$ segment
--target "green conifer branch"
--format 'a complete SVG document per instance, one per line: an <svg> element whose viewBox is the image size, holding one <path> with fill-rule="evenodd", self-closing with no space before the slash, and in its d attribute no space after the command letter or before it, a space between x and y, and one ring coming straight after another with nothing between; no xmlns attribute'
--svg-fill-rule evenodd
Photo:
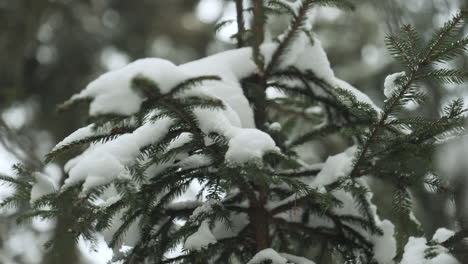
<svg viewBox="0 0 468 264"><path fill-rule="evenodd" d="M427 47L423 57L421 65L427 65L431 63L436 60L432 57L446 41L446 39L450 39L450 33L462 22L466 15L468 15L468 10L462 10L457 14L438 31L431 40Z"/></svg>
<svg viewBox="0 0 468 264"><path fill-rule="evenodd" d="M454 69L437 69L429 72L420 77L422 79L429 79L437 81L442 83L461 84L465 83L468 79L468 72L465 72L460 70Z"/></svg>
<svg viewBox="0 0 468 264"><path fill-rule="evenodd" d="M208 75L206 76L199 76L190 78L178 84L173 88L171 90L165 97L170 97L175 96L189 89L206 81L219 81L222 79L218 76L214 75Z"/></svg>
<svg viewBox="0 0 468 264"><path fill-rule="evenodd" d="M290 28L284 37L284 38L280 43L273 54L266 68L265 72L268 77L275 68L280 64L281 60L288 48L291 43L297 35L301 31L304 24L307 20L307 13L312 6L315 1L313 0L303 0L299 8L297 14L293 19L290 25Z"/></svg>
<svg viewBox="0 0 468 264"><path fill-rule="evenodd" d="M394 110L398 106L409 99L414 99L421 98L422 94L412 91L414 82L420 74L424 66L435 61L431 59L432 54L437 51L438 47L449 37L451 32L461 21L464 15L463 11L458 14L439 31L438 36L434 38L428 46L427 51L422 59L418 60L419 64L414 67L408 65L411 71L404 81L403 79L400 87L392 96L387 103L378 123L375 124L367 136L365 141L358 154L352 170L350 174L351 178L359 177L359 167L364 160L370 148L381 129L385 126L390 115ZM406 93L410 92L410 94Z"/></svg>
<svg viewBox="0 0 468 264"><path fill-rule="evenodd" d="M104 143L115 139L119 136L123 134L130 133L134 130L134 128L124 127L119 127L112 129L110 133L103 134L99 135L91 136L73 141L65 145L46 154L45 162L48 163L55 159L58 156L75 149L86 144L100 142Z"/></svg>

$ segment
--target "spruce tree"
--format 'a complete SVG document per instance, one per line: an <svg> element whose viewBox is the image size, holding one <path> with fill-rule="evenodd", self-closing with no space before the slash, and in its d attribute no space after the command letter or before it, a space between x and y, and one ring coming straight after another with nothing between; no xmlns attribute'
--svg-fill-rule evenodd
<svg viewBox="0 0 468 264"><path fill-rule="evenodd" d="M465 110L461 99L450 101L436 120L398 114L408 102L423 103L425 95L419 85L421 81L431 79L438 82L463 84L468 76L465 71L440 66L468 50L468 37L459 39L468 11L460 11L426 42L410 25L404 26L398 34L386 37L389 50L402 66L402 72L388 76L382 90L388 98L380 109L370 98L334 74L319 40L314 34L311 22L314 7L329 6L350 10L355 6L344 0L253 0L249 7L241 0L236 0L238 33L233 36L239 48L177 66L168 61L154 58L138 60L121 69L104 74L91 83L81 92L59 107L62 111L81 103L89 106L89 124L64 139L45 158L49 162L60 156L71 157L64 167L69 177L57 191L44 174L21 171L22 177L1 176L1 180L16 187L17 193L1 205L16 204L30 206L29 212L18 219L67 217L73 223L63 236L96 240L103 236L114 251L113 263L299 263L457 263L451 253L466 236L466 231L438 230L432 240L410 237L405 231L409 224L413 226L410 187L425 184L439 192L450 192L433 168L431 153L436 145L463 132ZM297 148L309 142L319 142L331 135L338 137L349 146L317 163L307 162L307 152ZM378 179L393 189L394 222L381 219L372 200L373 194L368 183L370 179ZM288 16L291 22L285 32L271 41L266 38L265 23L279 15ZM181 200L189 190L197 190L190 200ZM178 254L172 250L182 247ZM52 240L47 246L56 246Z"/></svg>

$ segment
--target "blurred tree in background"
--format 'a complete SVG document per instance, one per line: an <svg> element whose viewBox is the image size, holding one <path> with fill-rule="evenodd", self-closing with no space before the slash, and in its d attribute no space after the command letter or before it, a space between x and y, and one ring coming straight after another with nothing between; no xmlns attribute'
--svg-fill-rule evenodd
<svg viewBox="0 0 468 264"><path fill-rule="evenodd" d="M0 83L0 173L11 174L10 165L19 161L31 168L52 171L60 182L61 173L60 166L49 165L44 167L43 156L52 146L85 122L81 117L85 115L76 109L60 115L56 111L56 106L77 92L102 72L118 68L135 59L146 57L161 57L179 63L202 57L234 45L228 40L236 25L229 25L219 30L218 38L212 38L216 23L232 17L235 13L234 1L210 0L136 0L0 0ZM384 44L385 35L396 30L404 23L412 23L425 37L430 38L431 29L439 26L458 9L468 7L465 0L362 0L354 12L343 13L335 9L321 8L316 11L315 31L320 37L337 74L368 94L377 102L385 100L380 87L388 73L398 71L399 66L394 63ZM59 219L54 227L45 228L33 223L29 226L18 227L13 221L15 212L11 210L0 211L0 263L79 263L75 247L69 240L61 243L62 248L53 250L43 257L40 248L50 233L67 231L67 219ZM449 201L449 197L430 196L427 189L414 189L413 194L419 202L421 215L417 215L427 233L432 234L437 227L450 225L452 218L464 219L460 212L452 209L464 203L460 196L458 203ZM437 118L442 104L456 95L465 95L460 86L427 84L430 105L423 108L413 105L409 106L405 114L409 116L420 115ZM326 144L313 142L302 147L313 159L320 160L344 145L331 135ZM374 189L388 194L388 200L374 201L382 208L388 208L388 212L383 212L383 217L390 217L392 190L387 190L385 185L375 181ZM272 32L280 32L285 26L287 21L280 18L267 24ZM36 245L38 253L27 255L19 241L26 241L32 245ZM454 181L454 188L460 191L467 187L464 182ZM461 69L468 62L466 57L455 62ZM467 174L464 167L454 173ZM4 196L0 190L0 200ZM461 220L460 225L468 224Z"/></svg>

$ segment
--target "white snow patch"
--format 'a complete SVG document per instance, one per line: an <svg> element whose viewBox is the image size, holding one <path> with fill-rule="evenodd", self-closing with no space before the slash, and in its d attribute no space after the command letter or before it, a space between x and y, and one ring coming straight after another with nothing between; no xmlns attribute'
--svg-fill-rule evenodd
<svg viewBox="0 0 468 264"><path fill-rule="evenodd" d="M405 76L407 74L404 72L398 72L400 73L395 73L388 76L386 78L384 82L384 95L388 98L389 98L393 95L392 94L400 87L394 82L398 79Z"/></svg>
<svg viewBox="0 0 468 264"><path fill-rule="evenodd" d="M329 156L323 165L320 164L321 171L317 175L317 176L308 183L311 188L315 188L320 192L325 192L325 186L334 182L342 177L346 177L351 172L353 160L357 147L353 146L343 152L333 156ZM265 207L269 210L271 210L274 208L301 198L303 195L298 194L294 194L278 202L270 203ZM349 198L350 202L351 200L350 208L354 207L352 204L353 199ZM342 200L346 200L343 202L347 202L348 198ZM341 192L335 192L339 194Z"/></svg>
<svg viewBox="0 0 468 264"><path fill-rule="evenodd" d="M179 166L184 169L188 169L200 167L207 166L212 163L212 159L208 156L204 154L194 154L182 160L178 163Z"/></svg>
<svg viewBox="0 0 468 264"><path fill-rule="evenodd" d="M260 251L246 264L259 264L267 260L271 260L271 264L286 264L288 261L285 257L281 256L281 255L271 248L267 248Z"/></svg>
<svg viewBox="0 0 468 264"><path fill-rule="evenodd" d="M340 79L336 78L335 82L338 87L343 89L346 90L354 95L358 101L365 103L371 106L377 113L378 114L380 114L382 110L365 94L353 86L346 82Z"/></svg>
<svg viewBox="0 0 468 264"><path fill-rule="evenodd" d="M198 251L204 248L207 248L210 244L214 244L218 241L216 239L211 232L207 221L203 221L198 230L198 231L189 236L186 240L184 244L184 248L190 250L194 250Z"/></svg>
<svg viewBox="0 0 468 264"><path fill-rule="evenodd" d="M203 93L221 99L237 113L244 128L254 128L253 113L240 85L240 80L255 73L257 69L252 57L252 48L242 48L223 52L201 59L177 66L166 60L153 58L138 60L120 69L106 73L91 83L80 94L76 95L71 99L86 98L93 99L90 108L90 115L113 113L128 115L137 112L144 98L131 89L131 79L137 75L142 75L156 82L163 93L167 93L177 84L188 78L203 75L217 75L223 79L219 81L207 82L196 88ZM318 77L334 86L339 86L356 94L357 98L373 104L369 98L345 82L335 77L325 52L319 40L315 38L312 46L306 33L300 33L294 43L294 48L289 49L280 67L285 68L293 66L301 70L311 70ZM276 43L266 43L261 46L261 51L265 58L267 64L277 45ZM307 24L305 28L311 28Z"/></svg>
<svg viewBox="0 0 468 264"><path fill-rule="evenodd" d="M88 125L88 126L80 128L65 138L55 146L52 150L53 151L62 148L62 147L79 140L81 140L92 136L95 135L95 131L93 131L94 124L93 124Z"/></svg>
<svg viewBox="0 0 468 264"><path fill-rule="evenodd" d="M118 178L124 179L130 177L125 166L131 164L138 155L141 147L157 142L164 137L173 122L170 118L160 119L155 122L148 121L132 133L125 134L112 141L96 144L87 149L83 154L67 162L65 169L69 175L62 188L67 188L83 180L83 193L86 193L90 188L109 183Z"/></svg>
<svg viewBox="0 0 468 264"><path fill-rule="evenodd" d="M146 59L141 59L131 63L124 67L104 74L92 82L79 94L72 97L72 99L89 98L93 99L90 105L90 115L109 114L115 114L130 115L135 113L139 110L140 106L144 99L132 89L131 84L132 79L136 76L141 75L154 81L161 90L162 93L166 93L177 84L188 77L182 72L172 63L166 60L154 58L148 58Z"/></svg>
<svg viewBox="0 0 468 264"><path fill-rule="evenodd" d="M437 242L437 243L441 243L447 240L455 234L455 232L446 228L439 228L435 233L433 236L433 240Z"/></svg>
<svg viewBox="0 0 468 264"><path fill-rule="evenodd" d="M31 194L30 203L34 203L37 199L45 195L55 192L57 189L54 183L49 177L48 175L38 172L34 172L33 175L36 181L33 186L31 190Z"/></svg>
<svg viewBox="0 0 468 264"><path fill-rule="evenodd" d="M405 245L403 257L401 263L403 264L426 263L424 251L427 248L426 243L427 242L425 238L420 238L410 237L406 245Z"/></svg>
<svg viewBox="0 0 468 264"><path fill-rule="evenodd" d="M324 166L314 179L310 184L311 187L319 189L338 180L339 178L347 176L351 172L354 156L358 147L352 146L343 152L332 156L329 156L325 162Z"/></svg>
<svg viewBox="0 0 468 264"><path fill-rule="evenodd" d="M311 106L313 107L308 107L305 111L306 114L311 115L315 115L322 114L323 112L323 108L319 106Z"/></svg>
<svg viewBox="0 0 468 264"><path fill-rule="evenodd" d="M377 212L377 207L371 201L372 197L372 193L368 193L367 197L366 197L371 204L370 209L374 217L375 224L383 231L383 235L371 235L369 239L373 244L374 250L374 257L378 262L380 264L394 264L393 260L397 253L397 242L395 238L395 227L393 223L388 220L381 220Z"/></svg>
<svg viewBox="0 0 468 264"><path fill-rule="evenodd" d="M79 238L78 243L78 247L80 254L80 263L85 264L105 264L111 261L113 254L113 250L110 248L108 246L104 240L103 236L99 234L95 235L96 240L95 244L81 237Z"/></svg>
<svg viewBox="0 0 468 264"><path fill-rule="evenodd" d="M189 221L194 221L202 214L208 214L212 211L212 207L215 205L219 204L221 203L217 200L212 199L205 202L200 206L195 209L189 219Z"/></svg>
<svg viewBox="0 0 468 264"><path fill-rule="evenodd" d="M374 257L378 262L380 264L393 264L393 259L396 255L397 249L397 245L396 240L394 237L395 232L395 228L393 224L389 220L385 220L381 221L376 215L376 223L378 227L382 229L383 233L383 236L373 235L371 238L371 240L374 245Z"/></svg>
<svg viewBox="0 0 468 264"><path fill-rule="evenodd" d="M212 231L212 232L216 239L218 239L218 240L237 236L237 235L243 228L249 224L249 219L246 213L232 213L231 211L229 218L232 222L232 226L227 226L225 222L223 222L217 221Z"/></svg>
<svg viewBox="0 0 468 264"><path fill-rule="evenodd" d="M285 253L281 253L280 255L285 258L289 261L295 264L314 264L316 263L312 261L303 257L300 257Z"/></svg>
<svg viewBox="0 0 468 264"><path fill-rule="evenodd" d="M435 249L431 249L437 254L434 258L428 259L425 258L426 252L425 252L428 248L427 244L427 240L424 238L420 238L410 237L406 245L405 244L404 252L401 264L413 264L417 263L424 264L460 264L456 258L449 254L448 249L438 245ZM453 232L444 228L442 228L437 230L433 238L434 241L440 242L444 241L454 234Z"/></svg>
<svg viewBox="0 0 468 264"><path fill-rule="evenodd" d="M255 129L240 129L238 130L234 130L234 135L229 141L229 148L225 155L227 162L235 164L260 161L264 153L269 152L280 152L280 148L276 147L275 143L271 137L266 133L262 131Z"/></svg>
<svg viewBox="0 0 468 264"><path fill-rule="evenodd" d="M273 131L280 131L282 128L281 124L279 122L275 122L269 125L269 129Z"/></svg>

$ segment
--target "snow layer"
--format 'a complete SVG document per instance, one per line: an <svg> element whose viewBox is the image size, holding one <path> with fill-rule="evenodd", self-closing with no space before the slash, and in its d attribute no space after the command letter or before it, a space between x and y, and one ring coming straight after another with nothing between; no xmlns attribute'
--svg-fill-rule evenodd
<svg viewBox="0 0 468 264"><path fill-rule="evenodd" d="M155 122L148 121L132 133L125 134L112 141L101 144L96 144L87 149L83 154L67 162L65 169L69 175L62 188L66 188L83 181L83 192L87 192L92 187L109 183L118 178L124 179L130 177L125 166L133 163L135 159L139 154L140 148L159 141L167 132L173 121L168 118L160 119Z"/></svg>
<svg viewBox="0 0 468 264"><path fill-rule="evenodd" d="M437 254L434 258L428 259L425 258L426 252L429 249L426 238L422 238L410 237L406 245L405 244L404 252L401 264L461 264L453 256L448 253L448 249L441 246L436 246L436 248L432 249ZM449 238L454 233L446 228L442 228L437 230L432 239L437 242L442 242Z"/></svg>
<svg viewBox="0 0 468 264"><path fill-rule="evenodd" d="M197 88L199 92L222 99L233 109L239 117L243 127L253 128L254 124L252 111L240 85L240 80L256 72L256 66L252 59L252 48L241 48L220 53L198 60L177 66L166 60L153 58L138 60L118 70L106 73L91 83L80 94L76 95L71 99L88 98L92 99L90 110L91 115L111 113L130 115L137 112L144 98L131 89L131 81L134 76L141 75L151 79L157 84L163 94L168 92L179 83L191 77L206 75L218 75L223 80L205 82ZM372 101L358 90L345 82L335 77L325 52L319 40L315 38L312 46L306 34L302 33L297 36L294 48L289 50L287 55L280 66L282 68L293 66L301 70L311 70L317 76L331 85L348 90L356 95L358 99L373 105ZM275 43L267 43L260 47L267 64L277 45Z"/></svg>
<svg viewBox="0 0 468 264"><path fill-rule="evenodd" d="M249 224L249 219L246 213L230 213L229 219L232 221L232 225L228 226L227 223L219 221L215 223L215 226L212 231L213 234L218 240L227 238L234 237L246 226Z"/></svg>
<svg viewBox="0 0 468 264"><path fill-rule="evenodd" d="M388 98L390 98L392 95L399 87L395 82L398 78L403 77L405 76L405 72L398 72L400 73L395 73L388 76L386 78L384 82L384 95Z"/></svg>
<svg viewBox="0 0 468 264"><path fill-rule="evenodd" d="M113 251L108 246L104 240L103 236L99 234L96 234L94 243L84 239L83 237L78 238L79 259L81 264L105 264L111 261L113 255Z"/></svg>
<svg viewBox="0 0 468 264"><path fill-rule="evenodd" d="M256 72L256 66L252 59L252 48L242 48L224 52L198 60L177 66L166 60L153 58L138 60L120 69L104 74L91 83L79 94L72 97L72 99L88 98L92 99L89 111L91 115L106 114L114 114L131 115L137 112L145 98L131 88L131 80L136 76L141 75L154 81L162 94L169 92L179 83L189 78L205 75L216 75L221 77L221 81L206 81L187 92L185 95L210 96L222 100L226 106L226 110L197 109L193 111L199 120L200 127L204 133L216 132L226 137L229 141L229 148L226 154L226 161L233 164L249 162L259 162L266 152L279 151L271 137L267 134L256 129L252 111L240 85L240 80ZM141 147L156 142L165 135L171 124L170 119L163 119L152 125L147 123L132 133L123 135L113 141L103 144L95 144L83 154L68 162L66 168L70 175L65 183L65 187L84 180L84 191L95 186L108 183L117 178L129 176L124 167L132 163ZM287 56L280 66L285 68L292 65L301 70L311 70L319 78L327 82L333 87L340 87L354 93L359 100L371 104L378 112L380 111L367 96L345 82L335 77L327 57L318 38L311 44L307 35L300 33L293 49L289 49ZM56 148L93 134L91 125L77 131L56 146ZM267 64L277 46L274 42L262 45L261 50ZM207 164L207 160L198 160Z"/></svg>
<svg viewBox="0 0 468 264"><path fill-rule="evenodd" d="M182 72L172 63L166 60L154 58L147 58L138 60L122 68L104 74L92 82L79 94L72 97L72 100L82 98L92 98L89 111L90 115L109 114L113 114L130 115L136 113L139 109L144 98L133 90L131 86L131 80L136 76L141 75L151 79L157 83L162 93L168 92L171 88L188 77Z"/></svg>
<svg viewBox="0 0 468 264"><path fill-rule="evenodd" d="M32 203L42 196L45 195L55 192L57 189L54 183L50 178L48 175L39 172L35 172L33 175L36 181L32 188L31 193L30 203Z"/></svg>
<svg viewBox="0 0 468 264"><path fill-rule="evenodd" d="M352 168L353 159L357 148L353 146L341 153L328 157L324 164L320 164L321 169L317 176L307 183L309 186L316 189L320 192L325 192L325 186L334 182L340 178L347 176L350 172ZM278 202L268 204L266 208L270 210L274 208L298 199L302 197L300 196L302 195L294 194Z"/></svg>
<svg viewBox="0 0 468 264"><path fill-rule="evenodd" d="M445 241L451 237L455 234L455 232L446 228L440 228L434 233L433 238L433 240L438 243L441 243Z"/></svg>
<svg viewBox="0 0 468 264"><path fill-rule="evenodd" d="M271 260L271 264L285 264L289 261L284 257L282 256L274 250L270 248L268 248L258 252L247 264L260 264L267 260Z"/></svg>
<svg viewBox="0 0 468 264"><path fill-rule="evenodd" d="M373 245L375 260L380 264L393 264L393 259L396 255L397 251L397 243L394 237L395 233L395 226L388 220L381 220L377 213L377 207L371 203L372 193L367 193L366 198L370 204L371 213L374 217L375 224L383 231L383 235L370 234L359 226L353 224L353 229L368 239ZM339 215L348 215L359 216L361 215L356 205L356 202L351 194L343 190L333 191L333 195L343 203L342 207L334 209L335 213ZM364 182L360 183L365 186Z"/></svg>
<svg viewBox="0 0 468 264"><path fill-rule="evenodd" d="M374 246L374 257L378 262L380 264L393 264L393 259L396 255L397 251L397 243L394 237L395 233L395 226L388 220L381 220L374 211L376 224L383 232L383 236L373 235L370 239ZM374 205L375 211L376 209Z"/></svg>
<svg viewBox="0 0 468 264"><path fill-rule="evenodd" d="M81 128L75 131L60 142L51 150L54 151L61 148L62 147L79 140L95 135L95 133L93 130L94 124L90 124L90 125Z"/></svg>
<svg viewBox="0 0 468 264"><path fill-rule="evenodd" d="M275 146L275 143L271 137L266 133L256 129L242 129L240 130L236 130L233 137L229 141L229 148L225 156L227 162L234 163L245 163L251 161L256 161L261 160L264 153L269 152L280 152L279 148Z"/></svg>
<svg viewBox="0 0 468 264"><path fill-rule="evenodd" d="M365 103L371 106L377 113L378 114L380 114L381 110L378 106L376 106L374 102L365 94L353 86L346 82L340 79L336 78L335 82L338 87L348 91L349 92L355 96L358 101Z"/></svg>
<svg viewBox="0 0 468 264"><path fill-rule="evenodd" d="M275 144L272 138L266 133L256 129L250 128L239 128L231 123L227 116L223 115L223 113L218 111L216 112L205 109L197 109L194 111L199 118L199 125L201 130L206 134L213 132L223 135L229 140L228 144L229 148L225 156L227 162L233 164L237 164L249 162L258 162L265 152L279 152L279 148Z"/></svg>
<svg viewBox="0 0 468 264"><path fill-rule="evenodd" d="M193 212L189 219L190 221L194 221L200 216L204 214L208 214L212 212L212 207L215 205L219 204L219 201L212 199L214 200L209 200L205 202L200 206L197 207Z"/></svg>
<svg viewBox="0 0 468 264"><path fill-rule="evenodd" d="M198 231L189 236L186 240L184 244L184 248L190 250L194 250L198 251L209 246L209 244L214 244L218 241L216 239L211 232L207 221L203 221L198 230Z"/></svg>
<svg viewBox="0 0 468 264"><path fill-rule="evenodd" d="M289 261L296 264L314 264L316 263L312 261L303 257L300 257L285 253L281 253L280 255L285 258Z"/></svg>
<svg viewBox="0 0 468 264"><path fill-rule="evenodd" d="M210 157L206 155L202 154L194 154L180 161L178 164L181 168L188 169L195 168L199 167L206 166L212 163L212 161Z"/></svg>
<svg viewBox="0 0 468 264"><path fill-rule="evenodd" d="M325 162L324 166L314 179L310 184L310 186L316 188L321 189L325 186L334 182L341 177L348 176L351 171L353 163L353 159L358 147L354 146L349 148L343 152L332 156L329 156Z"/></svg>

